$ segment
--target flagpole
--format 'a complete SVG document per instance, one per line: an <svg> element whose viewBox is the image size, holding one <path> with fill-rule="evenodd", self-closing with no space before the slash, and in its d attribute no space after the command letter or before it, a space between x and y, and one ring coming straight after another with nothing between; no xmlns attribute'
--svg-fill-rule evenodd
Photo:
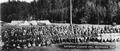
<svg viewBox="0 0 120 51"><path fill-rule="evenodd" d="M72 0L70 0L70 27L71 33L70 34L73 34L73 30L72 21ZM69 35L71 36L73 35Z"/></svg>
<svg viewBox="0 0 120 51"><path fill-rule="evenodd" d="M72 25L72 0L70 0L70 25Z"/></svg>

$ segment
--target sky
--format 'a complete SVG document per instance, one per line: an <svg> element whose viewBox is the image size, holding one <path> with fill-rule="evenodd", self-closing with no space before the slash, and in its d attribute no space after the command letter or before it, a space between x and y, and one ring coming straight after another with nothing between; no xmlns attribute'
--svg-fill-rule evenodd
<svg viewBox="0 0 120 51"><path fill-rule="evenodd" d="M9 1L7 0L0 0L0 3L7 2ZM30 2L34 0L21 0L19 1L23 1Z"/></svg>

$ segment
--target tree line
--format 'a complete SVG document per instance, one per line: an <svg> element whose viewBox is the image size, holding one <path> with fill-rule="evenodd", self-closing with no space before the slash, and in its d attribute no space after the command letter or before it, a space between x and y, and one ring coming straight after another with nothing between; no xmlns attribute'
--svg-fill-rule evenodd
<svg viewBox="0 0 120 51"><path fill-rule="evenodd" d="M1 20L7 22L9 22L13 20L50 20L52 22L63 22L70 23L70 0L37 0L39 1L34 0L34 1L30 3L18 1L10 1L5 3L1 3ZM72 9L73 14L72 18L73 16L73 20L72 22L76 24L87 24L85 23L90 24L110 24L114 22L117 22L115 23L120 24L120 0L72 0L72 4L73 8Z"/></svg>

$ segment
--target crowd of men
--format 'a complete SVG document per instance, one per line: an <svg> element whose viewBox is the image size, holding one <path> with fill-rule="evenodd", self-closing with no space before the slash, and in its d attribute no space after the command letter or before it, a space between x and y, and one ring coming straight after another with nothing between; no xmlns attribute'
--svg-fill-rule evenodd
<svg viewBox="0 0 120 51"><path fill-rule="evenodd" d="M103 27L99 26L95 27L94 25L92 26L76 26L78 25L72 26L72 31L70 27L71 26L61 26L55 25L53 26L41 26L35 27L37 26L33 27L35 26L29 27L13 28L7 28L3 31L2 32L2 40L4 43L3 49L8 49L21 48L25 48L40 46L48 46L52 44L61 43L72 42L70 43L86 42L90 42L88 41L95 42L112 42L119 41L120 39L118 38L114 40L110 39L104 40L105 39L100 39L96 38L100 35L97 34L115 33L120 33L120 27L105 26Z"/></svg>

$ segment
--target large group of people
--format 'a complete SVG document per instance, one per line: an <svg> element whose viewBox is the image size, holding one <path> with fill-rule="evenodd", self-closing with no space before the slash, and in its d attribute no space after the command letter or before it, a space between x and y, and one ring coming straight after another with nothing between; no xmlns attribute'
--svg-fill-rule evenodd
<svg viewBox="0 0 120 51"><path fill-rule="evenodd" d="M29 48L29 47L33 47L33 46L45 46L45 45L49 45L45 43L48 43L48 40L44 40L44 39L42 39L41 34L35 34L37 33L36 30L33 30L34 28L31 28L29 29L29 28L10 28L4 31L4 32L2 33L2 40L4 43L3 49L6 49L9 50L9 49L14 49L14 48ZM50 43L49 44L50 44Z"/></svg>
<svg viewBox="0 0 120 51"><path fill-rule="evenodd" d="M22 48L27 48L35 46L47 46L52 44L61 43L72 42L70 43L86 42L90 41L93 42L110 42L119 41L120 39L120 38L114 39L116 40L108 39L107 40L96 38L100 35L98 34L115 33L120 33L120 27L105 26L103 27L99 26L95 27L94 25L90 26L79 26L75 25L71 27L73 28L70 28L70 26L65 26L54 25L50 26L39 26L23 27L16 28L16 27L7 28L3 31L2 32L2 40L4 43L3 49L7 49Z"/></svg>

